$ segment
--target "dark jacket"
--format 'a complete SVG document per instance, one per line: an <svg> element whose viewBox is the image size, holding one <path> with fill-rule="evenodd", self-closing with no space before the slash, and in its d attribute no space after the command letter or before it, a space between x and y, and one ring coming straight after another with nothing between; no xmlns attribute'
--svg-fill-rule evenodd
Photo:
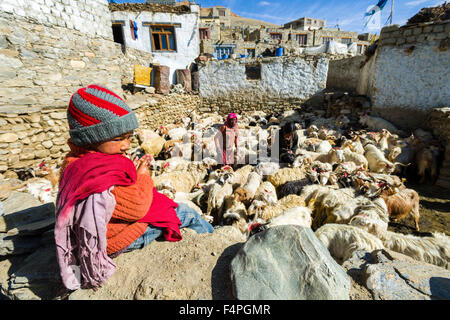
<svg viewBox="0 0 450 320"><path fill-rule="evenodd" d="M292 140L293 141L290 141L285 139L283 134L281 133L279 137L280 139L280 143L279 154L281 155L289 151L289 150L293 152L295 154L296 151L298 147L298 136L296 132L295 131Z"/></svg>

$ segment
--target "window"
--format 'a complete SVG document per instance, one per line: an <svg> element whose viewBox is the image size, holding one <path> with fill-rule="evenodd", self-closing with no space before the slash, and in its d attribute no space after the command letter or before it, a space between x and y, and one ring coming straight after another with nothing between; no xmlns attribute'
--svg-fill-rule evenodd
<svg viewBox="0 0 450 320"><path fill-rule="evenodd" d="M219 16L225 16L226 15L224 10L219 10Z"/></svg>
<svg viewBox="0 0 450 320"><path fill-rule="evenodd" d="M208 39L210 38L209 33L209 29L207 28L201 28L199 29L200 33L200 39Z"/></svg>
<svg viewBox="0 0 450 320"><path fill-rule="evenodd" d="M175 37L174 26L168 26L152 25L150 30L151 30L152 45L154 51L176 51Z"/></svg>
<svg viewBox="0 0 450 320"><path fill-rule="evenodd" d="M342 38L341 41L341 43L346 44L348 45L352 43L352 38Z"/></svg>
<svg viewBox="0 0 450 320"><path fill-rule="evenodd" d="M232 55L233 53L233 47L229 46L217 46L215 49L215 50L217 57L217 58L221 58L225 55Z"/></svg>
<svg viewBox="0 0 450 320"><path fill-rule="evenodd" d="M359 45L358 43L357 47L357 51L359 54L363 54L364 52L364 47L363 45Z"/></svg>
<svg viewBox="0 0 450 320"><path fill-rule="evenodd" d="M328 43L334 39L331 37L322 37L322 44L324 44Z"/></svg>
<svg viewBox="0 0 450 320"><path fill-rule="evenodd" d="M249 80L260 80L261 78L261 66L259 65L246 65L245 67L246 79Z"/></svg>
<svg viewBox="0 0 450 320"><path fill-rule="evenodd" d="M255 49L253 49L247 48L246 51L248 56L251 57L255 57Z"/></svg>
<svg viewBox="0 0 450 320"><path fill-rule="evenodd" d="M307 24L310 24L308 25L312 24L312 23L311 19L307 19Z"/></svg>
<svg viewBox="0 0 450 320"><path fill-rule="evenodd" d="M307 34L297 34L296 36L296 40L299 44L300 45L307 45Z"/></svg>
<svg viewBox="0 0 450 320"><path fill-rule="evenodd" d="M124 23L118 22L113 22L112 26L113 32L113 36L114 42L119 43L123 45L125 45L125 43L123 31L123 27Z"/></svg>
<svg viewBox="0 0 450 320"><path fill-rule="evenodd" d="M270 33L271 40L272 39L276 40L280 40L282 39L282 35L279 33Z"/></svg>

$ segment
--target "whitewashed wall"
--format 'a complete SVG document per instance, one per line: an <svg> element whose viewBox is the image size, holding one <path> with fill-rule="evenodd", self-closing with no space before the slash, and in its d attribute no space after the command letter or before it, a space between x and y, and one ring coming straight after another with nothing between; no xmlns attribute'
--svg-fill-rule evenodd
<svg viewBox="0 0 450 320"><path fill-rule="evenodd" d="M251 62L243 59L232 60L212 61L207 63L199 68L200 95L205 98L229 97L238 94L253 95L259 98L292 99L306 99L326 88L326 84L329 60L323 57L316 60L309 61L299 57L292 58L284 57L266 58L261 61L261 80L248 80L245 71L245 65Z"/></svg>
<svg viewBox="0 0 450 320"><path fill-rule="evenodd" d="M140 12L129 12L115 11L111 13L113 21L125 21L124 30L125 44L130 47L152 53L154 58L154 62L158 61L161 65L170 66L170 77L175 84L175 70L188 68L195 58L199 57L199 33L198 29L199 21L199 17L197 12L192 12L187 14ZM143 26L143 23L157 23L182 24L175 28L176 48L176 52L158 52L152 51L150 30L149 26ZM136 22L138 26L138 39L133 40L131 36L129 21L130 19ZM191 10L194 11L193 8L198 8L198 6L191 6Z"/></svg>
<svg viewBox="0 0 450 320"><path fill-rule="evenodd" d="M379 47L376 54L362 70L359 88L359 93L371 96L373 112L391 121L400 127L409 128L426 125L426 117L431 109L439 107L450 107L450 23L446 22L441 23L426 23L402 27L394 26L387 27L382 30Z"/></svg>
<svg viewBox="0 0 450 320"><path fill-rule="evenodd" d="M76 30L88 34L93 37L102 37L108 39L112 39L111 17L107 0L0 0L0 11L2 11L23 17L36 19L38 23L48 26L58 26Z"/></svg>

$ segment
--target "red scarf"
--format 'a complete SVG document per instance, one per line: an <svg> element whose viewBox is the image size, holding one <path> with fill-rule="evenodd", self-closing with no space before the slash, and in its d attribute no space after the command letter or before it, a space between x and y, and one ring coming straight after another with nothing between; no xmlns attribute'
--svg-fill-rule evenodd
<svg viewBox="0 0 450 320"><path fill-rule="evenodd" d="M175 209L179 206L174 201L163 194L158 192L154 186L153 191L153 200L147 215L142 218L139 222L145 222L149 223L154 226L164 228L163 234L165 239L168 241L178 241L182 239L181 233L179 227L181 223L177 215Z"/></svg>
<svg viewBox="0 0 450 320"><path fill-rule="evenodd" d="M98 152L92 152L79 155L82 157L67 166L61 176L57 202L57 212L59 212L57 219L58 225L63 225L67 218L68 219L73 207L77 201L82 200L95 193L100 193L115 185L122 186L133 185L136 181L137 176L135 166L131 160L121 155L110 155ZM153 188L153 199L149 210L145 217L138 222L148 222L155 226L164 228L164 236L167 241L178 241L182 239L179 227L182 224L176 214L175 209L178 205L173 201Z"/></svg>
<svg viewBox="0 0 450 320"><path fill-rule="evenodd" d="M62 174L60 182L57 203L57 212L59 212L57 219L57 224L64 224L68 218L76 202L82 200L95 193L100 193L115 185L127 186L135 183L137 177L136 170L132 161L125 157L119 154L115 155L110 155L98 152L84 154L77 160L68 165Z"/></svg>

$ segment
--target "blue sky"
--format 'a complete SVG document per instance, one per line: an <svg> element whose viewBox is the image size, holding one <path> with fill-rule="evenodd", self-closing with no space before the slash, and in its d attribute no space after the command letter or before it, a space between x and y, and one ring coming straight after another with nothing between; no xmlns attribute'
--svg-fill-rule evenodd
<svg viewBox="0 0 450 320"><path fill-rule="evenodd" d="M261 20L281 25L305 16L321 19L327 19L327 27L335 27L338 23L342 30L361 32L367 32L367 29L363 29L364 23L363 16L368 7L376 4L379 0L308 0L211 0L195 0L203 7L209 7L219 5L230 8L232 12L244 17ZM393 23L402 25L406 23L408 19L417 13L421 8L435 6L446 2L442 0L394 0L394 16ZM392 0L389 0L382 13L381 22L383 26L389 16ZM146 2L143 0L116 0L116 2Z"/></svg>

